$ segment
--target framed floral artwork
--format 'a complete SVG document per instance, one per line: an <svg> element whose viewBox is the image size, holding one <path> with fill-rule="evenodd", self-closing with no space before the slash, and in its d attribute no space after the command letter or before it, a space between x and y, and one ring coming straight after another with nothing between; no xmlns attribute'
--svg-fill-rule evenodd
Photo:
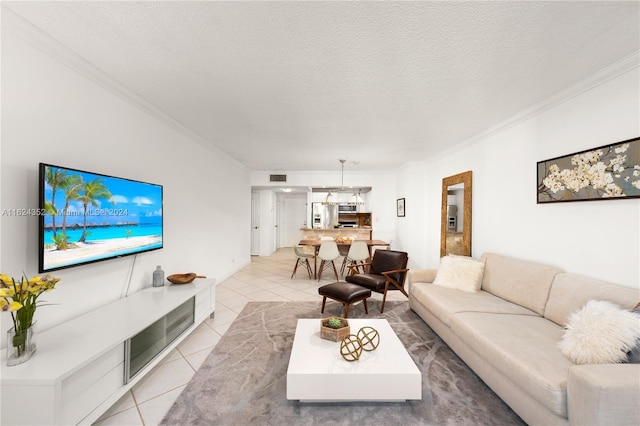
<svg viewBox="0 0 640 426"><path fill-rule="evenodd" d="M397 216L400 217L405 217L405 198L399 198L401 199L397 199Z"/></svg>
<svg viewBox="0 0 640 426"><path fill-rule="evenodd" d="M640 137L543 161L537 162L537 203L603 200L609 199L640 198Z"/></svg>

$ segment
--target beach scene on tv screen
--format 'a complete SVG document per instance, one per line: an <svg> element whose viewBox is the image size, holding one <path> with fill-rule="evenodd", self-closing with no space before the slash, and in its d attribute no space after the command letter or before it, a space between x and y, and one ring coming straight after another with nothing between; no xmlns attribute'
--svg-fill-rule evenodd
<svg viewBox="0 0 640 426"><path fill-rule="evenodd" d="M156 249L162 247L162 186L51 166L45 166L44 185L43 269L48 270Z"/></svg>

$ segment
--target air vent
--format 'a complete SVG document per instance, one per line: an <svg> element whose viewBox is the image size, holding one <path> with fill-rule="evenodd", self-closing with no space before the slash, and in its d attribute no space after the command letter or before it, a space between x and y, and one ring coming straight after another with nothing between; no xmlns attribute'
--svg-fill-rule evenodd
<svg viewBox="0 0 640 426"><path fill-rule="evenodd" d="M286 182L287 180L287 176L282 174L271 174L270 177L270 182Z"/></svg>

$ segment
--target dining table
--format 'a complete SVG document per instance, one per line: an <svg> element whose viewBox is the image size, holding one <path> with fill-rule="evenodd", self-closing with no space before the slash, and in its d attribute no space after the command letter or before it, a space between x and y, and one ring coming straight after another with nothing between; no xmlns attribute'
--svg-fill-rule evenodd
<svg viewBox="0 0 640 426"><path fill-rule="evenodd" d="M372 254L372 247L377 246L384 246L388 248L389 243L382 240L362 240L344 239L342 240L335 240L335 241L339 248L342 247L350 247L353 241L365 241L368 247L370 258ZM314 279L318 278L317 277L317 262L318 254L320 246L323 241L319 239L301 239L298 244L305 246L314 246Z"/></svg>

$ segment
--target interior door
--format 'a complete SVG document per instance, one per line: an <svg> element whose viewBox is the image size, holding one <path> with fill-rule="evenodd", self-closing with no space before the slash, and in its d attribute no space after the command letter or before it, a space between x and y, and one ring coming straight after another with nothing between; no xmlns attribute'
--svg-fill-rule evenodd
<svg viewBox="0 0 640 426"><path fill-rule="evenodd" d="M291 247L292 242L296 243L300 240L302 235L301 228L307 225L307 198L306 194L300 194L298 195L291 195L282 199L282 205L280 210L281 216L278 221L279 225L279 237L280 247Z"/></svg>
<svg viewBox="0 0 640 426"><path fill-rule="evenodd" d="M260 194L252 191L251 198L251 256L258 256L260 252Z"/></svg>
<svg viewBox="0 0 640 426"><path fill-rule="evenodd" d="M285 206L285 202L283 198L276 195L276 223L275 227L276 245L276 250L282 247L286 247L290 245L282 238L286 236L284 236L282 231L284 227L285 219L284 210Z"/></svg>

